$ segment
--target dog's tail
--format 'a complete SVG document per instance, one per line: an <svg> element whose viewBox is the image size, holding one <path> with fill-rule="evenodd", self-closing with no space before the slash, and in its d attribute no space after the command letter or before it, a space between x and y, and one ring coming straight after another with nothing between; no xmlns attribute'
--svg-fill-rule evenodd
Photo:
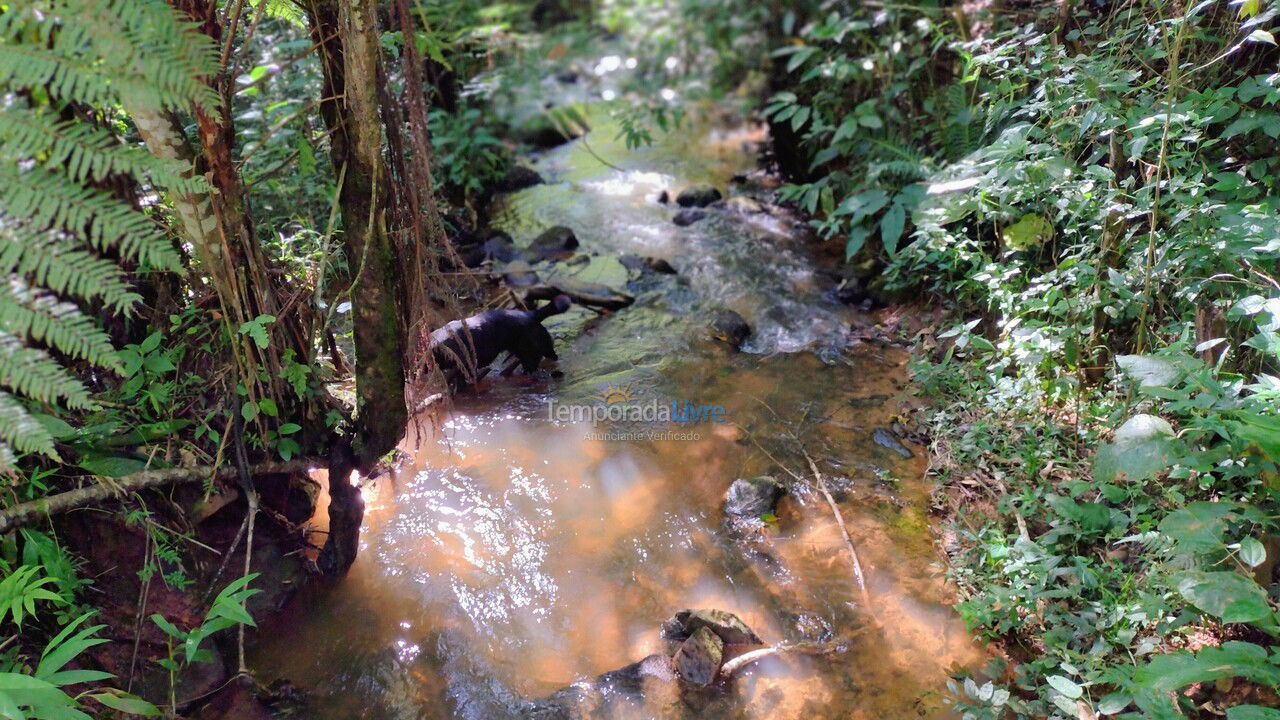
<svg viewBox="0 0 1280 720"><path fill-rule="evenodd" d="M570 297L563 294L558 295L545 305L536 309L533 313L535 318L540 322L553 315L566 312L572 306L572 301Z"/></svg>

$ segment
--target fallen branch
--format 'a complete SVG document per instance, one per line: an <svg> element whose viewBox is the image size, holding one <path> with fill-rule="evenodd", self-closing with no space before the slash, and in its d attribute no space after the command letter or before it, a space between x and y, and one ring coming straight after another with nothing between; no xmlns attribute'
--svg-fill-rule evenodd
<svg viewBox="0 0 1280 720"><path fill-rule="evenodd" d="M568 296L576 304L610 310L622 309L632 304L635 298L630 295L601 285L582 283L557 283L553 278L552 281L531 286L524 290L524 299L529 300L551 300L562 294Z"/></svg>
<svg viewBox="0 0 1280 720"><path fill-rule="evenodd" d="M176 484L235 477L237 472L235 467L225 466L215 468L202 466L193 468L185 467L143 471L112 480L110 484L101 483L18 504L0 511L0 535L44 517L65 513L75 509L103 502L144 489ZM250 468L255 475L302 472L326 464L323 459L311 459L261 463Z"/></svg>
<svg viewBox="0 0 1280 720"><path fill-rule="evenodd" d="M795 644L783 643L750 651L737 656L726 662L720 667L719 674L721 678L727 680L732 678L733 674L748 665L762 659L776 655L795 654L813 656L828 655L843 651L843 645L831 642L821 643L804 642Z"/></svg>
<svg viewBox="0 0 1280 720"><path fill-rule="evenodd" d="M821 474L815 462L804 447L800 446L801 451L806 459L817 482L819 489L825 498L839 526L845 544L850 555L855 577L860 589L864 604L871 613L871 607L869 597L865 584L864 576L857 553L838 505L829 491Z"/></svg>

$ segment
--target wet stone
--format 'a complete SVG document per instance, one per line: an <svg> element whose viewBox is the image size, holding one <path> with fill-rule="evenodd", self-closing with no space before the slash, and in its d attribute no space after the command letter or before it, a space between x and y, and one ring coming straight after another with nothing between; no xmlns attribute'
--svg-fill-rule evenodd
<svg viewBox="0 0 1280 720"><path fill-rule="evenodd" d="M539 259L567 258L579 246L579 242L573 230L564 226L555 226L543 232L531 242L528 249L532 255Z"/></svg>
<svg viewBox="0 0 1280 720"><path fill-rule="evenodd" d="M765 212L765 207L759 202L750 197L742 196L733 196L722 201L718 205L729 211L745 214L757 214Z"/></svg>
<svg viewBox="0 0 1280 720"><path fill-rule="evenodd" d="M529 287L535 285L540 281L538 275L528 263L517 260L507 264L501 269L503 282L512 287Z"/></svg>
<svg viewBox="0 0 1280 720"><path fill-rule="evenodd" d="M717 312L709 326L712 337L729 345L736 350L752 335L752 328L740 314L732 310L724 309Z"/></svg>
<svg viewBox="0 0 1280 720"><path fill-rule="evenodd" d="M708 184L687 187L676 196L676 203L682 207L705 207L721 199L722 195L718 189Z"/></svg>
<svg viewBox="0 0 1280 720"><path fill-rule="evenodd" d="M518 253L510 236L503 232L498 232L493 235L480 246L485 258L501 262L510 262L516 259Z"/></svg>
<svg viewBox="0 0 1280 720"><path fill-rule="evenodd" d="M890 430L883 428L878 428L873 433L873 440L875 444L892 451L904 458L911 458L915 454L901 442Z"/></svg>
<svg viewBox="0 0 1280 720"><path fill-rule="evenodd" d="M514 192L544 183L542 176L533 169L523 165L514 165L496 182L494 189L500 193Z"/></svg>
<svg viewBox="0 0 1280 720"><path fill-rule="evenodd" d="M848 402L852 407L862 409L878 407L883 406L889 399L887 395L880 394L870 395L870 396L850 398Z"/></svg>
<svg viewBox="0 0 1280 720"><path fill-rule="evenodd" d="M734 481L726 493L725 506L726 514L741 518L757 518L774 513L778 502L784 493L784 488L773 478L766 475L752 478L742 478Z"/></svg>
<svg viewBox="0 0 1280 720"><path fill-rule="evenodd" d="M723 657L724 641L707 627L701 627L682 643L674 657L674 663L680 678L689 683L705 686L713 682L719 670Z"/></svg>
<svg viewBox="0 0 1280 720"><path fill-rule="evenodd" d="M662 636L671 640L685 640L700 629L708 629L721 639L724 643L733 644L759 645L764 643L760 637L738 617L732 613L716 609L686 609L678 612L665 622L662 627Z"/></svg>
<svg viewBox="0 0 1280 720"><path fill-rule="evenodd" d="M686 209L678 212L673 218L672 222L676 225L682 227L686 227L706 218L706 212L698 209Z"/></svg>

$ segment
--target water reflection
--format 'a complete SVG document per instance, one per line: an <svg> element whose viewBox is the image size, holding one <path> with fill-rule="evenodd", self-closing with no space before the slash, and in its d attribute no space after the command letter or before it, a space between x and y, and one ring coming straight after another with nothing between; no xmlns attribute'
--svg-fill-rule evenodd
<svg viewBox="0 0 1280 720"><path fill-rule="evenodd" d="M555 223L573 226L598 273L620 252L665 258L681 272L635 289L637 304L603 320L579 309L548 322L560 348L564 378L495 383L484 395L458 397L438 433L407 449L414 460L400 472L366 487L367 512L360 557L343 583L298 599L255 651L253 663L264 680L285 676L313 696L308 716L323 720L358 718L520 718L532 699L667 649L657 632L661 622L682 607L716 607L736 613L767 641L824 640L845 646L842 654L767 659L742 674L728 693L703 707L702 717L789 718L895 718L943 716L937 694L951 665L976 663L980 657L946 602L924 521L923 458L903 459L873 444L870 434L907 406L902 352L865 346L847 353L848 311L826 299L826 283L785 218L762 214L720 214L684 229L670 224L670 209L653 202L657 191L704 180L726 188L729 176L754 161L747 145L760 131L703 126L622 158L608 123L593 123L592 147L629 170L610 170L572 144L545 156L537 168L551 181L512 196L499 221L521 242ZM691 427L698 439L599 439L591 427L547 422L546 401L587 402L607 383L626 384L638 395L725 405L731 423ZM784 476L795 485L759 553L745 553L722 532L721 501L732 480L764 473ZM823 500L804 487L808 473L800 442L831 477L868 578L871 608L863 607L838 528ZM741 356L718 351L704 339L707 313L726 306L744 314L757 331ZM679 717L687 706L656 697L642 707L611 706L612 717ZM779 462L803 479L787 477Z"/></svg>

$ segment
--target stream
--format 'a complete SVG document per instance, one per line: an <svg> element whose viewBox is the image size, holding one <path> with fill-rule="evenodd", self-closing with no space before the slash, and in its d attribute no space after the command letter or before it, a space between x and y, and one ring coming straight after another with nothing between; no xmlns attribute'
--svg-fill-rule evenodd
<svg viewBox="0 0 1280 720"><path fill-rule="evenodd" d="M551 226L570 226L581 242L576 260L537 267L539 273L626 288L636 302L607 316L578 307L545 323L557 341L559 378L545 372L491 382L483 393L457 395L446 415L404 441L411 461L362 489L367 505L359 558L339 585L300 594L258 642L250 659L259 679L287 678L310 698L305 716L319 720L527 717L541 697L670 648L659 633L662 622L683 608L715 608L734 612L767 642L827 642L839 651L820 656L782 655L758 661L718 688L681 703L627 697L580 714L593 717L888 718L949 717L941 696L950 670L978 665L983 657L950 608L928 528L924 449L907 443L912 458L875 442L874 434L912 406L905 351L887 345L851 342L850 325L868 319L834 300L833 259L819 257L791 217L735 201L686 228L671 223L676 207L656 199L695 183L711 183L730 196L765 196L752 172L763 132L712 109L646 148L627 152L607 117L593 115L588 151L581 139L542 153L532 164L547 182L504 197L495 222L521 245ZM735 479L769 474L792 490L749 540L725 531L725 491ZM651 403L723 408L716 418L697 422L576 422L555 420L557 408ZM815 460L837 500L866 575L869 604L863 602L839 528L815 484L805 453ZM708 337L709 319L725 307L739 312L755 331L738 354ZM627 269L623 255L665 259L678 274Z"/></svg>

